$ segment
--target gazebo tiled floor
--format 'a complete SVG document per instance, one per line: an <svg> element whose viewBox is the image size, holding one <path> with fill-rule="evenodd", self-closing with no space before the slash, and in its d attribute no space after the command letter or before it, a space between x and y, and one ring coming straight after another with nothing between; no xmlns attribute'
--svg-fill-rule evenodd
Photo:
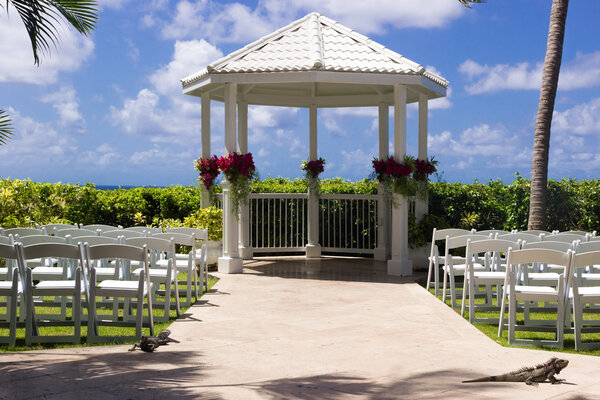
<svg viewBox="0 0 600 400"><path fill-rule="evenodd" d="M168 399L172 398L243 399L383 399L387 398L474 399L600 399L600 358L580 355L500 347L410 279L385 276L385 263L347 258L306 261L301 257L246 261L243 275L218 275L221 279L209 293L182 318L171 326L172 336L182 342L159 348L156 353L128 352L129 346L90 347L6 354L0 356L0 399L58 398L63 399ZM566 385L541 384L538 388L519 383L487 383L461 384L462 380L484 375L501 373L544 361L555 354L571 361L560 377L568 379Z"/></svg>

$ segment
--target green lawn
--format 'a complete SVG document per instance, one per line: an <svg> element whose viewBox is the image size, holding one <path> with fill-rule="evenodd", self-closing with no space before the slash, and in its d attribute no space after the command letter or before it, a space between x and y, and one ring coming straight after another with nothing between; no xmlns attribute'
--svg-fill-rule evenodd
<svg viewBox="0 0 600 400"><path fill-rule="evenodd" d="M541 350L554 351L600 356L600 349L594 350L575 350L574 337L573 333L565 333L564 338L564 349L528 346L526 347ZM498 324L488 324L478 323L473 325L493 340L503 346L508 347L522 347L524 346L508 345L508 332L505 328L502 333L502 337L498 337ZM517 338L530 339L554 339L555 333L518 331L514 334ZM547 312L549 313L530 313L530 319L547 320L556 320L556 313ZM600 342L600 333L583 333L581 339L585 342L587 341ZM478 318L492 318L499 319L499 311L482 312L476 312ZM584 313L584 319L596 319L600 321L600 313ZM517 313L517 323L522 324L524 320L524 313ZM461 299L458 295L456 312L460 313L461 305ZM467 302L464 318L468 321L469 315ZM447 294L446 306L451 307L451 302ZM477 299L476 303L483 303L483 299ZM434 290L430 288L430 293L434 296ZM442 296L438 294L438 299L442 301ZM507 310L504 317L508 318ZM419 282L423 287L425 282ZM495 298L493 303L496 304Z"/></svg>
<svg viewBox="0 0 600 400"><path fill-rule="evenodd" d="M9 352L57 348L92 346L91 344L86 343L87 333L87 326L83 325L81 329L82 333L82 343L78 345L70 344L35 344L31 346L25 346L25 328L18 328L16 334L17 342L15 347L10 347L6 344L0 344L0 353ZM135 327L118 327L100 326L100 333L103 335L118 336L133 336L135 331ZM40 327L40 334L47 335L73 335L73 327ZM168 322L154 322L155 335L159 333L168 327L176 318L176 311L171 308ZM59 313L59 307L36 307L37 314L46 313ZM163 316L165 311L161 308L153 308L153 315L156 317ZM185 294L183 294L186 288L185 284L179 284L180 296L180 302L185 299ZM208 286L209 290L218 280L209 275ZM112 312L106 308L98 308L98 314L109 313ZM9 331L8 328L0 328L0 335L7 336ZM180 306L181 314L184 314L189 307ZM179 274L179 281L185 281L186 274ZM172 308L175 304L175 298L173 293L171 301ZM67 317L70 318L71 314L71 309L67 307ZM143 328L143 334L149 334L149 329ZM0 307L0 313L4 313L6 308ZM122 317L122 309L119 309L119 316ZM129 343L133 344L136 341L132 339ZM93 344L93 346L100 345L105 344ZM86 314L86 310L84 306L84 314ZM192 288L192 297L194 296Z"/></svg>

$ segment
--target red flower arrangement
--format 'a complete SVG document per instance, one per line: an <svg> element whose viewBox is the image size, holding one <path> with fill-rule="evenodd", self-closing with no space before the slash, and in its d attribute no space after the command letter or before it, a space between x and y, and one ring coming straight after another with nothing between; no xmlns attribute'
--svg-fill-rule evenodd
<svg viewBox="0 0 600 400"><path fill-rule="evenodd" d="M195 164L196 169L200 174L200 179L209 191L212 189L215 180L222 171L230 184L229 191L232 200L232 204L237 216L240 202L246 204L249 193L249 182L255 175L255 167L252 154L250 153L242 154L235 152L234 153L218 158L214 155L209 158L199 158Z"/></svg>
<svg viewBox="0 0 600 400"><path fill-rule="evenodd" d="M420 185L418 182L426 182L429 175L436 171L437 162L433 158L430 160L425 160L415 159L410 156L405 156L402 162L397 162L393 156L382 160L376 158L372 161L374 170L373 176L385 186L386 197L392 199L392 192L408 197L415 196L422 198L427 198L427 186Z"/></svg>
<svg viewBox="0 0 600 400"><path fill-rule="evenodd" d="M202 182L206 188L209 192L214 185L215 178L216 179L220 173L218 165L218 158L214 155L208 158L200 157L195 163L195 169L199 172L200 176L199 178Z"/></svg>
<svg viewBox="0 0 600 400"><path fill-rule="evenodd" d="M414 179L418 181L426 181L430 175L437 171L436 167L437 161L433 160L426 160L416 159L414 162L415 170L413 174Z"/></svg>
<svg viewBox="0 0 600 400"><path fill-rule="evenodd" d="M324 166L326 162L323 158L319 158L319 159L306 162L307 161L303 161L301 169L306 172L307 178L318 178L320 173L324 172Z"/></svg>

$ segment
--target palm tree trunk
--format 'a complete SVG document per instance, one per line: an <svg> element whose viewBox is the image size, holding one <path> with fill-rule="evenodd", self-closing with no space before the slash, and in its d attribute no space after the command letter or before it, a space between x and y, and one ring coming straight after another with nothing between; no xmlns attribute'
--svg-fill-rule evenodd
<svg viewBox="0 0 600 400"><path fill-rule="evenodd" d="M549 147L550 141L550 131L558 82L562 56L563 43L568 5L569 0L553 0L551 12L546 54L544 63L540 96L535 128L532 161L530 207L528 229L546 229L546 213Z"/></svg>

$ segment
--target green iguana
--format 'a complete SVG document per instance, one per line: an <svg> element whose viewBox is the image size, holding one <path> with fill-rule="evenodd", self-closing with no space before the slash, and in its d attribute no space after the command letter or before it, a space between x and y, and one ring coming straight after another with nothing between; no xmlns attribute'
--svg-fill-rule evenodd
<svg viewBox="0 0 600 400"><path fill-rule="evenodd" d="M166 345L170 342L180 343L178 341L169 337L171 331L165 330L156 336L147 336L143 335L140 340L140 344L136 344L128 351L134 351L138 347L142 350L146 352L152 352L161 345Z"/></svg>
<svg viewBox="0 0 600 400"><path fill-rule="evenodd" d="M514 382L524 382L528 385L538 386L538 382L543 382L547 380L552 384L557 384L565 380L554 378L569 364L568 360L559 359L554 357L546 362L535 366L522 368L516 371L501 375L484 377L472 380L463 381L462 383L495 381Z"/></svg>

